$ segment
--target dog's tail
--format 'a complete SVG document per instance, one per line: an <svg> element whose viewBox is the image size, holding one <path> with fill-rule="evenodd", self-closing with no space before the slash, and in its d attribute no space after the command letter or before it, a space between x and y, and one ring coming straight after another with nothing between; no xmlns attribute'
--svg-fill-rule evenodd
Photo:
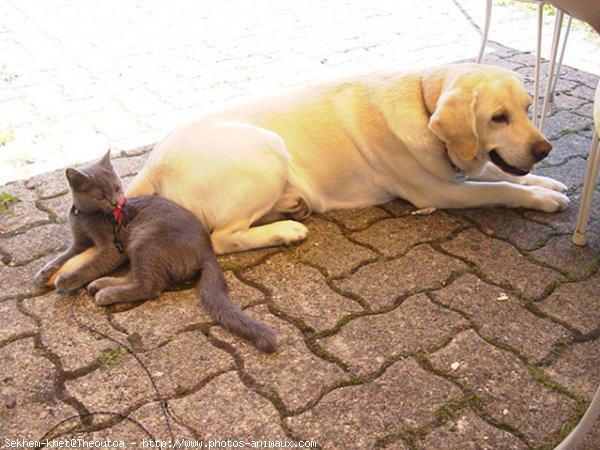
<svg viewBox="0 0 600 450"><path fill-rule="evenodd" d="M238 307L229 297L225 278L216 258L213 253L205 254L205 260L202 268L198 289L199 296L203 307L211 317L228 330L252 342L256 348L263 352L270 353L277 350L277 340L275 331L267 324L254 320Z"/></svg>

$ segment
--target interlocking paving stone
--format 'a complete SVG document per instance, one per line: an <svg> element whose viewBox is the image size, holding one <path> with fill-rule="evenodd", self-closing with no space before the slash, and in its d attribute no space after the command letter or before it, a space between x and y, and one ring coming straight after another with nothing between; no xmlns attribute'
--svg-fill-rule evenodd
<svg viewBox="0 0 600 450"><path fill-rule="evenodd" d="M194 331L186 333L181 333L168 344L138 355L153 377L161 396L168 397L187 394L206 380L220 373L234 368L233 358L228 353L212 346L201 332Z"/></svg>
<svg viewBox="0 0 600 450"><path fill-rule="evenodd" d="M327 275L333 277L340 277L344 275L348 275L352 269L362 262L368 260L376 258L377 254L366 248L355 244L344 238L339 228L333 223L317 218L310 218L306 223L310 230L307 240L292 253L299 258L325 270ZM335 258L331 257L332 253L336 254Z"/></svg>
<svg viewBox="0 0 600 450"><path fill-rule="evenodd" d="M375 309L385 308L394 304L395 300L401 296L417 290L437 288L441 287L453 272L466 268L465 264L458 260L454 259L435 251L428 245L419 245L408 252L403 258L382 262L378 262L362 267L348 278L335 283L340 288L345 291L349 291L362 297Z"/></svg>
<svg viewBox="0 0 600 450"><path fill-rule="evenodd" d="M353 312L364 310L359 304L335 292L326 284L318 270L292 260L284 254L279 254L269 259L259 266L245 271L243 276L254 282L259 283L271 292L274 305L279 309L292 316L299 318L309 326L319 331L334 327L340 319Z"/></svg>
<svg viewBox="0 0 600 450"><path fill-rule="evenodd" d="M4 439L28 439L33 440L42 438L46 432L55 426L62 420L77 414L76 410L62 402L57 397L54 384L56 375L56 370L53 364L39 353L34 346L34 339L22 339L0 348L0 359L2 366L0 385L2 420L0 420L0 433L5 445Z"/></svg>
<svg viewBox="0 0 600 450"><path fill-rule="evenodd" d="M355 210L339 210L331 211L326 214L327 217L339 223L343 224L344 227L350 230L358 230L366 228L373 222L383 217L387 217L387 213L379 207L369 207Z"/></svg>
<svg viewBox="0 0 600 450"><path fill-rule="evenodd" d="M399 439L381 448L384 450L408 450L411 448L403 441Z"/></svg>
<svg viewBox="0 0 600 450"><path fill-rule="evenodd" d="M502 241L488 237L472 228L461 233L450 242L441 245L444 249L455 255L466 258L475 263L488 278L494 282L511 287L531 298L535 299L541 296L558 281L562 278L559 273L551 269L534 264L528 260L513 247Z"/></svg>
<svg viewBox="0 0 600 450"><path fill-rule="evenodd" d="M549 226L527 220L516 211L505 208L490 208L488 209L475 209L467 211L470 218L474 219L478 224L483 232L487 235L503 239L509 242L519 248L528 249L537 248L556 232Z"/></svg>
<svg viewBox="0 0 600 450"><path fill-rule="evenodd" d="M556 215L520 209L488 208L436 212L430 216L411 216L416 208L401 199L358 210L333 211L308 219L309 239L294 245L220 256L233 299L251 315L276 327L281 351L267 356L220 327L202 311L192 286L180 286L150 302L99 308L82 292L72 299L33 287L32 276L69 237L64 219L71 202L64 171L72 162L97 160L110 146L125 186L145 161L149 149L178 123L245 96L268 95L309 82L387 68L400 69L475 58L484 11L479 0L415 2L412 8L400 8L394 3L353 1L247 5L237 0L183 4L174 9L160 0L149 9L117 1L81 3L66 0L59 5L6 1L0 28L0 47L5 55L0 92L1 137L1 180L29 177L29 172L53 171L3 186L1 190L22 199L8 207L15 215L0 215L0 254L3 263L0 274L0 437L39 438L69 416L57 436L136 441L135 449L145 437L191 439L315 439L321 448L435 449L553 447L561 427L570 427L598 384L598 251L600 239L600 195L594 194L586 249L571 247L570 238L579 207L584 168L591 141L592 96L598 80L597 47L582 39L585 30L574 26L545 131L555 148L535 171L567 183L571 205ZM536 13L495 4L492 19L491 42L483 61L518 70L532 90L533 64L531 27ZM70 315L73 300L77 318L136 350L167 403L167 419L141 364L113 342L79 326ZM598 421L581 449L597 450L600 437ZM106 408L109 414L82 416L86 409ZM553 31L550 16L544 33Z"/></svg>
<svg viewBox="0 0 600 450"><path fill-rule="evenodd" d="M62 296L52 292L44 296L24 300L24 309L41 322L41 341L47 350L58 356L65 371L73 371L93 364L101 353L115 348L116 344L80 326L72 316L71 310L78 320L100 332L122 341L126 341L126 336L116 330L109 325L104 309L94 305L92 299L86 295L82 295L72 298Z"/></svg>
<svg viewBox="0 0 600 450"><path fill-rule="evenodd" d="M67 214L72 205L72 200L70 195L60 195L60 196L39 200L39 208L47 212L53 220L59 223L66 223L67 219ZM65 243L67 242L68 234L64 234L63 238Z"/></svg>
<svg viewBox="0 0 600 450"><path fill-rule="evenodd" d="M600 310L598 307L598 294L600 291L600 276L598 273L588 280L584 280L578 283L567 283L562 285L547 298L542 300L539 304L540 309L551 316L563 321L583 334L589 333L597 329L600 322Z"/></svg>
<svg viewBox="0 0 600 450"><path fill-rule="evenodd" d="M205 440L215 439L220 441L229 439L236 440L290 440L281 428L279 414L273 405L266 399L244 385L235 372L228 372L215 378L195 393L185 397L169 401L169 408L177 419L196 435L201 435Z"/></svg>
<svg viewBox="0 0 600 450"><path fill-rule="evenodd" d="M35 204L36 196L34 191L25 187L24 183L20 181L8 184L2 187L2 192L14 197L18 201L11 201L8 205L9 214L0 214L0 226L2 230L9 231L13 231L25 228L36 222L44 222L49 219L48 214L37 208Z"/></svg>
<svg viewBox="0 0 600 450"><path fill-rule="evenodd" d="M430 215L418 215L381 220L364 231L352 234L352 238L359 242L369 244L386 256L395 256L404 253L417 244L451 236L454 231L465 225L465 222L444 212L436 212Z"/></svg>
<svg viewBox="0 0 600 450"><path fill-rule="evenodd" d="M467 326L468 322L458 314L444 309L434 304L423 294L418 294L403 301L399 307L388 313L360 317L343 326L339 332L332 336L320 340L319 343L329 352L345 361L351 369L361 376L365 376L379 370L384 363L404 352L429 351L440 345L454 332Z"/></svg>
<svg viewBox="0 0 600 450"><path fill-rule="evenodd" d="M86 375L65 382L65 389L68 395L73 397L83 404L90 413L108 411L123 415L129 411L137 408L151 399L156 399L156 394L152 386L150 379L135 358L119 347L110 353L104 365Z"/></svg>
<svg viewBox="0 0 600 450"><path fill-rule="evenodd" d="M573 244L571 235L560 236L549 239L545 246L538 250L531 252L531 255L538 260L542 261L567 272L579 276L584 276L588 275L596 269L600 262L600 254L597 249L600 248L600 234L596 234L594 229L590 227L586 235L588 243L585 247L580 247Z"/></svg>
<svg viewBox="0 0 600 450"><path fill-rule="evenodd" d="M6 266L0 263L0 285L2 288L0 291L0 301L6 298L11 298L40 295L40 289L33 284L33 278L36 272L44 266L53 256L37 260L31 264L22 266Z"/></svg>
<svg viewBox="0 0 600 450"><path fill-rule="evenodd" d="M34 333L37 329L36 321L19 311L16 300L8 300L0 303L0 343L20 335Z"/></svg>
<svg viewBox="0 0 600 450"><path fill-rule="evenodd" d="M589 140L578 133L569 133L552 142L553 148L551 152L545 161L545 163L555 165L564 163L566 160L576 156L587 157L589 150Z"/></svg>
<svg viewBox="0 0 600 450"><path fill-rule="evenodd" d="M543 167L536 171L537 174L559 180L567 186L575 186L582 185L584 181L584 175L586 171L587 164L585 159L581 158L571 158L566 162L558 166L553 166Z"/></svg>
<svg viewBox="0 0 600 450"><path fill-rule="evenodd" d="M188 329L201 326L205 327L215 322L201 307L196 288L165 292L159 298L146 301L135 308L125 311L115 313L112 317L113 323L130 334L135 334L139 339L142 346L147 349L152 348L170 339L179 332ZM235 303L242 308L264 299L263 293L239 281L230 271L224 273L228 283L230 297Z"/></svg>
<svg viewBox="0 0 600 450"><path fill-rule="evenodd" d="M398 361L390 366L381 377L361 385L345 387L334 390L325 396L311 409L297 416L289 417L285 421L293 433L315 439L322 448L347 448L362 449L371 448L377 440L401 430L421 427L435 419L435 410L452 398L460 396L460 390L449 381L431 374L422 369L412 357Z"/></svg>
<svg viewBox="0 0 600 450"><path fill-rule="evenodd" d="M511 353L497 348L484 341L471 329L460 334L446 347L433 354L430 359L435 368L451 374L471 389L481 400L484 408L494 419L512 426L526 435L529 440L536 446L548 445L556 442L557 433L564 422L574 416L576 409L575 400L551 390L538 383L519 359ZM546 414L546 410L551 410L553 414Z"/></svg>
<svg viewBox="0 0 600 450"><path fill-rule="evenodd" d="M39 198L49 198L67 194L69 190L68 182L65 173L66 168L53 171L24 180L24 186L30 190L34 190Z"/></svg>
<svg viewBox="0 0 600 450"><path fill-rule="evenodd" d="M481 335L509 345L533 362L538 362L544 359L559 342L567 340L570 335L567 330L555 323L538 317L523 307L512 295L504 293L501 288L485 283L473 275L467 274L458 279L450 286L432 294L439 303L463 313L476 324Z"/></svg>
<svg viewBox="0 0 600 450"><path fill-rule="evenodd" d="M276 354L270 355L261 354L249 343L224 332L220 327L210 331L219 339L226 341L233 345L244 361L244 372L261 384L277 393L288 410L298 410L307 406L317 400L325 388L337 382L348 380L350 375L336 365L319 358L306 347L303 336L294 326L266 313L265 307L257 307L249 310L254 318L263 321L272 325L278 334L278 350ZM307 380L306 367L310 367L310 376Z"/></svg>
<svg viewBox="0 0 600 450"><path fill-rule="evenodd" d="M451 419L441 427L430 433L423 439L419 443L421 448L430 449L469 450L495 450L500 448L508 450L524 450L528 448L526 444L509 432L495 427L487 423L468 409L460 411Z"/></svg>
<svg viewBox="0 0 600 450"><path fill-rule="evenodd" d="M572 391L577 393L590 400L592 398L600 384L600 369L595 362L600 354L600 343L597 341L588 341L590 342L577 343L570 346L560 358L544 370L549 374L551 378Z"/></svg>
<svg viewBox="0 0 600 450"><path fill-rule="evenodd" d="M0 236L0 248L11 256L11 265L21 265L32 260L65 247L65 238L71 234L67 225L50 224L52 225L41 226L35 227L21 234L8 238Z"/></svg>

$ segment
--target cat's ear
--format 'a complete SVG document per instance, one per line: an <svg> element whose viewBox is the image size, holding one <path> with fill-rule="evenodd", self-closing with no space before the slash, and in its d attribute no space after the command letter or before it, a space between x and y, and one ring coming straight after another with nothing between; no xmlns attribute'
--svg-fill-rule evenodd
<svg viewBox="0 0 600 450"><path fill-rule="evenodd" d="M111 153L110 148L105 155L104 155L100 161L100 165L105 168L109 169L113 169L112 168L110 157Z"/></svg>
<svg viewBox="0 0 600 450"><path fill-rule="evenodd" d="M89 186L90 180L88 176L81 172L75 169L71 168L66 168L66 176L68 180L70 187L75 191L80 191L85 190Z"/></svg>

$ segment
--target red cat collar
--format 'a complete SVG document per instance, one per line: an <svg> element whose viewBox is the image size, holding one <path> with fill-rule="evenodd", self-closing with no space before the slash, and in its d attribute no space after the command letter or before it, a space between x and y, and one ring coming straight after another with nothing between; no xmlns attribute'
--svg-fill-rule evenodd
<svg viewBox="0 0 600 450"><path fill-rule="evenodd" d="M126 199L124 195L121 195L118 204L112 211L112 213L118 223L121 224L123 220L123 208L126 202Z"/></svg>

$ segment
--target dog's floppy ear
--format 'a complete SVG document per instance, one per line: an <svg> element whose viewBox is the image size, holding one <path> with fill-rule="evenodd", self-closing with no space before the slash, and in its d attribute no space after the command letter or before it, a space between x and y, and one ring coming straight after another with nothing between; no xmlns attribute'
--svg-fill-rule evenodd
<svg viewBox="0 0 600 450"><path fill-rule="evenodd" d="M440 140L444 142L449 150L463 160L471 160L475 158L478 152L479 140L476 128L475 106L476 100L476 95L472 90L456 87L454 87L442 94L439 98L434 112L429 121L429 128Z"/></svg>

